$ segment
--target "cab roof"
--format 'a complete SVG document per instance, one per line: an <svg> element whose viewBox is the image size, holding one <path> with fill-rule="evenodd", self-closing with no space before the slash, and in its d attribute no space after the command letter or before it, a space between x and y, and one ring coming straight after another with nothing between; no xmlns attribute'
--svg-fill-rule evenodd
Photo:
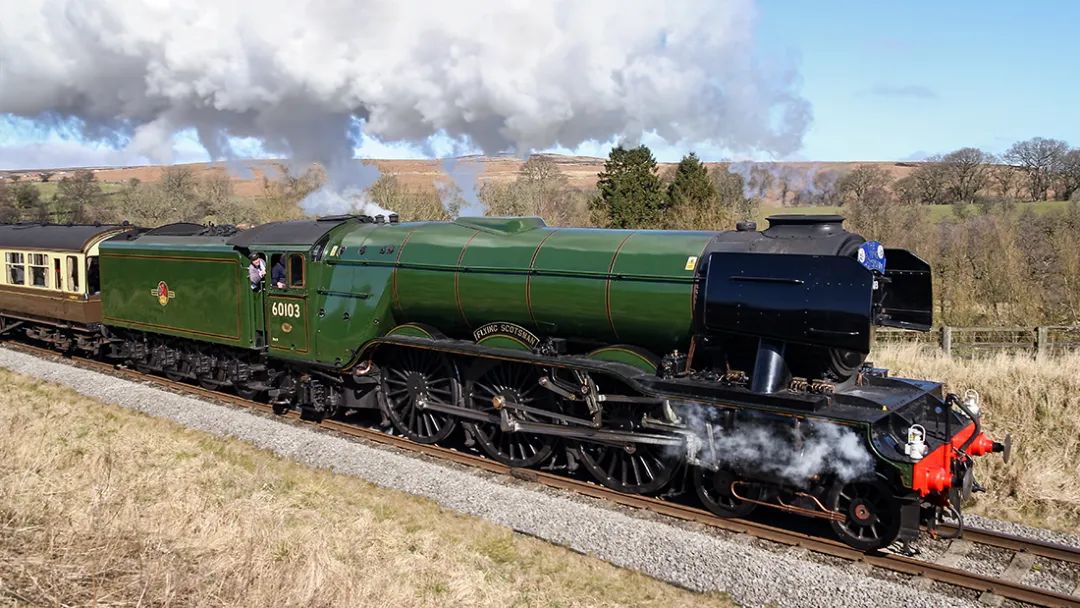
<svg viewBox="0 0 1080 608"><path fill-rule="evenodd" d="M256 226L238 233L226 242L238 248L254 248L277 245L288 246L313 245L329 232L340 225L354 221L362 224L373 220L366 216L334 216L320 219L276 222Z"/></svg>

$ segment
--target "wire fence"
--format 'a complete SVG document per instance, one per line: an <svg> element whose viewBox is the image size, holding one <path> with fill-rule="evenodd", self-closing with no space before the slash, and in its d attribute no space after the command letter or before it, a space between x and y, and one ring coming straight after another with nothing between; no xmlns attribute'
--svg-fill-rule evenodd
<svg viewBox="0 0 1080 608"><path fill-rule="evenodd" d="M951 356L970 358L990 356L1000 352L1015 354L1028 354L1034 357L1050 356L1080 351L1080 326L995 327L959 327L941 326L927 332L917 332L894 329L881 328L876 331L877 344L919 344L931 349L938 349Z"/></svg>

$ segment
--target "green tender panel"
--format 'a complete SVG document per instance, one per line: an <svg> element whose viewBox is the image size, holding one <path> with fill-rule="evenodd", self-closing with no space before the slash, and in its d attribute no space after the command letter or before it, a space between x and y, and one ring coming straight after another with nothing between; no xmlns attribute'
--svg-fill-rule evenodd
<svg viewBox="0 0 1080 608"><path fill-rule="evenodd" d="M632 234L628 231L575 229L561 229L546 240L537 255L533 268L539 272L531 277L528 292L532 314L538 329L543 334L574 338L609 341L616 339L608 320L606 295L607 277L617 249L624 239Z"/></svg>
<svg viewBox="0 0 1080 608"><path fill-rule="evenodd" d="M252 292L247 282L246 259L225 244L176 239L177 243L105 242L100 249L103 319L105 324L241 347L254 347Z"/></svg>
<svg viewBox="0 0 1080 608"><path fill-rule="evenodd" d="M553 233L554 229L542 229L509 236L488 234L483 232L476 235L468 245L462 258L462 272L458 273L458 293L461 309L471 328L475 328L493 320L512 322L536 330L529 312L526 294L527 271L539 244Z"/></svg>
<svg viewBox="0 0 1080 608"><path fill-rule="evenodd" d="M609 287L611 322L618 341L633 344L647 344L661 353L677 348L687 349L687 338L692 332L694 297L692 280L704 248L714 235L706 232L662 232L640 231L623 243L613 268L614 277ZM619 279L620 275L647 277L657 277L657 280Z"/></svg>
<svg viewBox="0 0 1080 608"><path fill-rule="evenodd" d="M476 236L482 233L478 229L450 223L428 224L413 232L401 249L396 280L396 301L400 309L407 312L406 320L421 319L445 331L466 325L461 317L455 287L457 265L463 249Z"/></svg>

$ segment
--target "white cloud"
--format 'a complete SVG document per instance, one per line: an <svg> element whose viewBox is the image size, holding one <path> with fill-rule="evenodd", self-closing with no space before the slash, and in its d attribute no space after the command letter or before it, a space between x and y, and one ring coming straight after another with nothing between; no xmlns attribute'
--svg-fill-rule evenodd
<svg viewBox="0 0 1080 608"><path fill-rule="evenodd" d="M381 156L391 154L442 156L466 150L526 152L560 146L571 149L616 139L633 143L652 133L667 145L709 147L749 154L788 154L798 149L810 119L808 103L799 95L793 70L765 68L754 54L751 1L659 3L651 0L422 2L418 0L260 0L167 2L140 0L24 0L7 3L0 25L0 112L32 118L42 124L76 125L81 138L112 138L121 152L97 151L97 159L179 161L193 151L175 135L189 129L210 158L236 158L256 149L264 153L345 166L357 147ZM97 147L53 145L64 158L93 157ZM364 119L363 137L356 127Z"/></svg>

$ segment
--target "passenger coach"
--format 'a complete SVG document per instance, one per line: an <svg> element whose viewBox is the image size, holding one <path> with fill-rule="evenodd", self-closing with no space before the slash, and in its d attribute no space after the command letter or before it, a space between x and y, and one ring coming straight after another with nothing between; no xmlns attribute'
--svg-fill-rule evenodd
<svg viewBox="0 0 1080 608"><path fill-rule="evenodd" d="M66 350L85 333L86 328L101 323L99 247L104 240L132 229L125 225L45 225L35 224L0 225L0 254L3 260L3 272L0 278L0 330L5 334L29 322L34 324L32 337L52 343Z"/></svg>

